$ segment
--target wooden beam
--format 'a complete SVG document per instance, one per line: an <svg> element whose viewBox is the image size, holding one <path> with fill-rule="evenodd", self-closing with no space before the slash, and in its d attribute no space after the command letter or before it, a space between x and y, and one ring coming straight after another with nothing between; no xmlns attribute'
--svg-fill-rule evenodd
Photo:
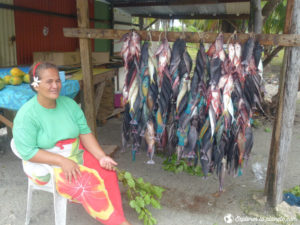
<svg viewBox="0 0 300 225"><path fill-rule="evenodd" d="M83 84L84 106L84 110L88 125L93 133L97 138L96 127L96 117L95 113L94 94L93 74L92 70L91 41L89 38L84 37L80 37L79 44L80 46L81 64L83 75ZM88 5L88 1L84 0L77 0L77 7L78 25L79 29L84 29L89 28Z"/></svg>
<svg viewBox="0 0 300 225"><path fill-rule="evenodd" d="M79 38L102 39L111 39L120 40L123 35L129 32L129 30L98 29L78 28L63 28L64 36L68 37ZM293 46L300 46L300 34L255 34L256 39L263 45ZM184 32L184 39L188 42L199 43L200 37L197 32ZM218 34L210 32L201 32L202 40L206 43L210 43L214 42ZM182 37L182 32L166 32L167 38L170 42L175 42L177 39ZM152 40L155 41L161 40L164 36L165 32L157 31L151 31ZM239 33L237 35L239 42L243 43L247 41L250 35L251 34ZM148 40L148 31L137 31L141 36L143 40ZM226 42L232 34L230 33L224 33L224 41Z"/></svg>
<svg viewBox="0 0 300 225"><path fill-rule="evenodd" d="M12 129L13 127L13 123L9 120L3 116L1 114L0 117L0 122L1 122Z"/></svg>
<svg viewBox="0 0 300 225"><path fill-rule="evenodd" d="M279 98L276 118L274 122L271 145L269 155L268 167L264 193L267 197L267 201L270 206L275 207L282 201L283 188L286 169L287 160L291 142L294 119L296 107L296 103L300 70L298 63L300 52L300 47L294 47L292 48L286 48L281 73L279 91ZM294 12L289 11L286 15L291 15L285 19L290 20L292 16L292 22L294 26L291 26L291 33L300 34L300 0L295 0L295 7L287 7L288 10L294 10ZM288 4L293 4L294 0L288 0ZM287 21L286 24L290 24Z"/></svg>

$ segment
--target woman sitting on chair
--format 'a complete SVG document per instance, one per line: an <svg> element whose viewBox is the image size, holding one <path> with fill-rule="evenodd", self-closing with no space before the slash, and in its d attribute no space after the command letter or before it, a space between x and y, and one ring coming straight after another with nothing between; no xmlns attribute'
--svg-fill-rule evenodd
<svg viewBox="0 0 300 225"><path fill-rule="evenodd" d="M113 159L106 155L98 143L87 124L85 117L82 111L75 101L70 98L63 96L59 96L61 88L61 83L57 67L51 63L45 62L40 62L33 65L29 72L31 79L32 88L37 94L20 108L14 120L13 136L16 147L24 162L24 170L28 177L36 183L43 185L49 181L50 175L43 168L43 164L47 164L52 165L54 169L57 191L63 196L75 202L81 203L89 214L104 224L130 224L125 218L123 213L121 197L118 184L118 180L114 168L117 164Z"/></svg>

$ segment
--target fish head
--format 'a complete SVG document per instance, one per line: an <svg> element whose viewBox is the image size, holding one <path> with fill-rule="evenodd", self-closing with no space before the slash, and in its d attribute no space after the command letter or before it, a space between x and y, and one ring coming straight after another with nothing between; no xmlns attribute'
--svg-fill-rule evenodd
<svg viewBox="0 0 300 225"><path fill-rule="evenodd" d="M140 42L140 36L136 31L132 31L131 35L131 39L135 42L137 43Z"/></svg>
<svg viewBox="0 0 300 225"><path fill-rule="evenodd" d="M130 33L127 33L125 34L121 37L120 42L122 41L123 42L131 40L130 39Z"/></svg>
<svg viewBox="0 0 300 225"><path fill-rule="evenodd" d="M212 44L209 48L206 54L210 57L211 57L215 54L216 50L216 47L215 42L213 43Z"/></svg>
<svg viewBox="0 0 300 225"><path fill-rule="evenodd" d="M224 39L223 33L220 33L217 37L215 42L216 50L217 53L221 51L223 49Z"/></svg>
<svg viewBox="0 0 300 225"><path fill-rule="evenodd" d="M206 154L201 156L200 155L200 160L202 168L203 173L205 177L208 175L210 165L209 160Z"/></svg>

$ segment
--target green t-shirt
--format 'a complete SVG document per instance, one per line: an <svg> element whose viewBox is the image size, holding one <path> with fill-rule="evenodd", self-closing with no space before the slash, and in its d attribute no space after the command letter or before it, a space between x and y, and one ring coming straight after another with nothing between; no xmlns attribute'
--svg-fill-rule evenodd
<svg viewBox="0 0 300 225"><path fill-rule="evenodd" d="M29 160L37 153L39 149L45 149L52 148L58 141L77 137L81 134L86 134L92 132L88 126L83 112L74 100L65 96L60 96L56 101L56 108L50 109L45 108L38 103L36 95L25 104L24 104L18 112L14 120L13 133L14 142L19 153L24 160Z"/></svg>

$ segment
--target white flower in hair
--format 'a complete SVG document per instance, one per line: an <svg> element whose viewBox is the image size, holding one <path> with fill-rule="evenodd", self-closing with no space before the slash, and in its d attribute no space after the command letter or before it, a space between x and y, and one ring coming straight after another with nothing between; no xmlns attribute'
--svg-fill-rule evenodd
<svg viewBox="0 0 300 225"><path fill-rule="evenodd" d="M35 80L30 84L34 87L38 87L40 82L41 82L38 77L34 77L33 79Z"/></svg>

